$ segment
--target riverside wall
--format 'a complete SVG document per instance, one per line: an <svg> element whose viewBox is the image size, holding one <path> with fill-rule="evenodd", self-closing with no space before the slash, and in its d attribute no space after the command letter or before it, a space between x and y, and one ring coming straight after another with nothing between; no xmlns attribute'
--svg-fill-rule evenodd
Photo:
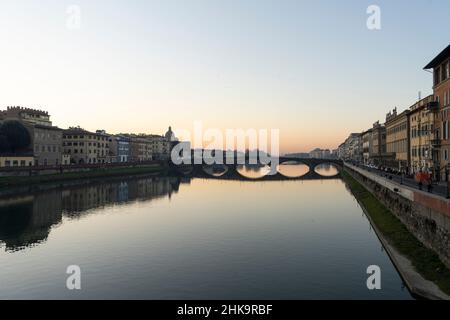
<svg viewBox="0 0 450 320"><path fill-rule="evenodd" d="M444 198L439 196L398 184L375 174L349 164L345 164L344 169L362 184L381 202L398 218L417 239L427 247L436 252L444 263L450 268L450 200Z"/></svg>

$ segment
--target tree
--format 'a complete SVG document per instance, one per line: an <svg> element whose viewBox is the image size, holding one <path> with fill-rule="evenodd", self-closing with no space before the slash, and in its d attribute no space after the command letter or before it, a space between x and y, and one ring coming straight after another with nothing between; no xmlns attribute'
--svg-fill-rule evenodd
<svg viewBox="0 0 450 320"><path fill-rule="evenodd" d="M15 153L29 147L31 140L30 134L23 124L18 121L5 121L0 127L0 136L3 136L0 141L0 149L2 146L10 150L4 151L5 152L10 152Z"/></svg>

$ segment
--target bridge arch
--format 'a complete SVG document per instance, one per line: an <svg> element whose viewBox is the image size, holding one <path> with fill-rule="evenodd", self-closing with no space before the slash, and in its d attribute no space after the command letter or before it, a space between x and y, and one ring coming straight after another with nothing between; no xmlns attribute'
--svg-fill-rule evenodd
<svg viewBox="0 0 450 320"><path fill-rule="evenodd" d="M332 177L337 176L340 174L341 168L336 164L331 162L327 162L325 161L315 165L313 169L315 173L321 176L326 177Z"/></svg>
<svg viewBox="0 0 450 320"><path fill-rule="evenodd" d="M289 178L299 178L304 176L311 172L311 166L308 164L302 161L298 160L293 160L285 159L284 161L280 161L280 163L277 168L277 172L284 177Z"/></svg>
<svg viewBox="0 0 450 320"><path fill-rule="evenodd" d="M235 168L236 172L243 177L247 179L256 180L262 179L266 177L270 172L270 167L266 165L265 166L257 165L237 165Z"/></svg>
<svg viewBox="0 0 450 320"><path fill-rule="evenodd" d="M214 177L221 177L228 173L228 171L231 169L226 165L217 164L213 165L208 165L204 164L202 167L203 171L207 174Z"/></svg>

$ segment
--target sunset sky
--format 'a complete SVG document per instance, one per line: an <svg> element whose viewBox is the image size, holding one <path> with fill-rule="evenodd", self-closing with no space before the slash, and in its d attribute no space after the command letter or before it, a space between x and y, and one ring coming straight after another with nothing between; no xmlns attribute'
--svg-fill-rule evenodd
<svg viewBox="0 0 450 320"><path fill-rule="evenodd" d="M385 114L394 107L405 109L414 103L420 90L423 96L431 93L432 75L421 69L450 42L450 0L369 1L359 0L339 1L187 0L129 0L125 1L107 0L0 0L0 109L14 105L46 109L51 114L54 124L63 128L79 125L88 130L104 129L110 133L129 132L164 133L168 127L190 129L195 121L201 121L204 127L225 129L230 128L280 129L282 152L309 151L315 147L334 148L351 132L359 132L368 128L377 120L384 120ZM367 7L373 3L381 8L381 30L371 31L366 27ZM80 28L68 28L67 7L77 4L81 10Z"/></svg>

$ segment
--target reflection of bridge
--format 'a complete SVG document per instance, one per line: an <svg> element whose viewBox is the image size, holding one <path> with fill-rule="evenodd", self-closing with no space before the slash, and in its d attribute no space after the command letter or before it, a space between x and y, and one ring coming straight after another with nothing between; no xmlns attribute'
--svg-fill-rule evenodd
<svg viewBox="0 0 450 320"><path fill-rule="evenodd" d="M240 174L238 170L243 166L235 163L238 161L233 161L234 163L230 164L230 159L224 164L217 164L209 165L205 164L183 165L178 166L172 165L174 171L185 176L204 178L210 178L234 180L247 180L266 181L289 180L299 180L332 179L336 179L343 167L343 161L332 159L317 159L303 158L279 157L279 165L289 163L306 165L309 169L307 173L298 177L289 177L278 172L274 175L266 175L260 178L253 179ZM316 172L318 166L328 164L334 166L338 171L338 175L328 176L322 175ZM248 169L256 171L264 166L252 165L245 165ZM214 176L214 171L221 172Z"/></svg>

